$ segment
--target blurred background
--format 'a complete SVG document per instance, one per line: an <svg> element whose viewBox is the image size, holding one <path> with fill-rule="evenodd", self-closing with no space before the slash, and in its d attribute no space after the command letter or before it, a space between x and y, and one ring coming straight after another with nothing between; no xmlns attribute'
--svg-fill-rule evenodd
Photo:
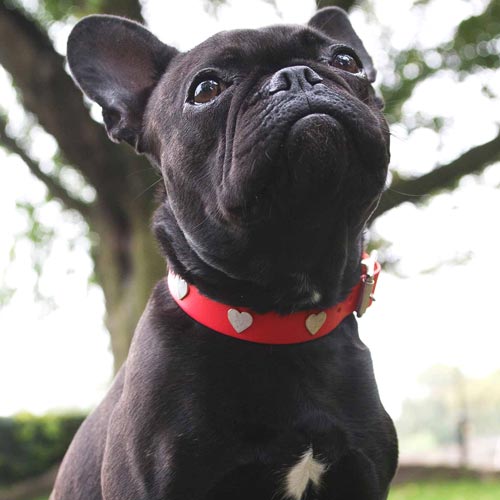
<svg viewBox="0 0 500 500"><path fill-rule="evenodd" d="M165 273L149 228L158 176L148 163L126 147L110 143L100 124L100 110L85 100L70 79L64 57L67 36L78 19L89 13L114 13L144 22L162 40L184 51L221 29L250 28L279 23L305 23L319 6L338 5L350 11L352 22L379 68L376 88L384 97L392 134L392 161L388 188L366 234L369 247L378 249L385 271L378 284L377 303L360 322L361 336L371 350L382 400L395 421L399 432L402 464L390 500L487 500L500 498L500 348L498 264L500 197L500 0L491 0L97 0L0 0L0 500L37 500L46 498L55 470L82 418L100 401L127 352L133 330L154 283Z"/></svg>

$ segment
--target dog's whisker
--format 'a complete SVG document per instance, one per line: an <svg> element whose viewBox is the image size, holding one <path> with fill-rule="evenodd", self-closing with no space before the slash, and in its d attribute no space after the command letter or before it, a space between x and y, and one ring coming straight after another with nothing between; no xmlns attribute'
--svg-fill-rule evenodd
<svg viewBox="0 0 500 500"><path fill-rule="evenodd" d="M140 193L134 198L134 201L138 200L141 196L142 196L148 191L164 179L161 177L160 177L156 180L153 183L147 187Z"/></svg>
<svg viewBox="0 0 500 500"><path fill-rule="evenodd" d="M421 198L428 195L428 193L417 194L404 192L393 188L394 187L389 186L385 188L388 191L395 192L393 193L399 194L406 197L413 198Z"/></svg>
<svg viewBox="0 0 500 500"><path fill-rule="evenodd" d="M131 171L132 172L127 173L126 178L131 177L135 175L143 174L144 172L148 172L153 171L158 175L160 175L157 170L157 169L152 166L150 166L148 167L139 169Z"/></svg>

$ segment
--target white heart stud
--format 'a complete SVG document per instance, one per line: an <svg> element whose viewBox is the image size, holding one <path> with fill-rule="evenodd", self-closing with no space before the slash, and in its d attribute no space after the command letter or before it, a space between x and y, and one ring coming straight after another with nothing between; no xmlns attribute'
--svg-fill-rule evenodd
<svg viewBox="0 0 500 500"><path fill-rule="evenodd" d="M227 315L230 323L237 333L240 333L247 329L252 325L253 321L253 317L249 313L245 312L240 312L235 309L229 309Z"/></svg>
<svg viewBox="0 0 500 500"><path fill-rule="evenodd" d="M181 278L177 276L176 278L175 291L178 300L184 299L187 295L189 290L187 282Z"/></svg>
<svg viewBox="0 0 500 500"><path fill-rule="evenodd" d="M312 314L308 316L305 322L306 329L308 330L311 335L315 335L321 328L324 324L327 318L327 314L325 312L321 312L317 314Z"/></svg>

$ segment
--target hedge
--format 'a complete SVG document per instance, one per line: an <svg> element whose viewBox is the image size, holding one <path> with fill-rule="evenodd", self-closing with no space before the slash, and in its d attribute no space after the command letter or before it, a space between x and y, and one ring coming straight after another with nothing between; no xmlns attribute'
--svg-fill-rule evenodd
<svg viewBox="0 0 500 500"><path fill-rule="evenodd" d="M4 486L42 473L61 460L74 435L85 417L81 415L55 415L35 416L28 414L20 414L10 418L0 418L0 486Z"/></svg>

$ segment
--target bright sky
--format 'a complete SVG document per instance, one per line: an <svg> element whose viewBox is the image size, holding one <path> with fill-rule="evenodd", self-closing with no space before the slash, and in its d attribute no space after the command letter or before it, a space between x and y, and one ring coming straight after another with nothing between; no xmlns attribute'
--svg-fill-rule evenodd
<svg viewBox="0 0 500 500"><path fill-rule="evenodd" d="M426 368L439 363L458 366L471 376L480 376L500 368L500 334L495 316L499 301L496 254L500 239L495 220L500 211L500 164L490 167L480 178L465 178L455 192L438 196L423 209L406 204L377 220L373 235L392 242L390 254L401 260L397 275L384 273L379 282L377 303L360 322L360 332L372 352L381 395L389 411L396 417L403 399L418 392L417 377ZM2 236L0 240L0 286L6 284L18 290L11 303L0 311L0 416L26 410L37 413L72 408L88 409L98 403L110 383L112 361L102 319L104 311L102 292L87 282L92 268L82 222L75 216L62 211L56 202L44 204L44 188L34 180L20 160L0 152L0 207ZM448 161L471 146L489 140L496 134L500 102L486 99L480 92L485 80L500 88L500 71L479 78L471 76L458 84L450 74L425 83L405 106L406 112L446 116L451 124L440 137L430 131L417 130L408 136L402 127L393 129L392 163L404 174L418 174L430 170L436 163ZM145 15L151 28L162 40L185 50L220 29L254 27L281 22L303 23L314 12L314 1L277 0L278 12L265 1L232 0L214 16L202 9L202 0L175 1L175 12L160 0L149 0ZM375 14L387 28L391 44L402 49L416 38L423 47L430 47L447 38L462 18L480 11L486 0L435 0L427 16L421 16L421 8L410 9L411 0L378 1ZM58 234L49 256L45 260L40 290L54 300L54 308L33 301L32 245L21 241L12 264L9 255L15 236L27 228L27 221L16 208L16 202L25 200L40 204L40 218ZM353 13L353 23L378 62L384 79L392 76L384 71L386 41L372 26L365 23L360 13ZM0 72L0 95L9 112L13 130L22 130L23 120L6 75ZM36 133L33 151L42 160L51 156L55 145L43 133ZM63 52L68 29L59 25L52 29L58 48ZM434 273L425 272L444 262ZM457 260L465 262L460 265L450 263Z"/></svg>

